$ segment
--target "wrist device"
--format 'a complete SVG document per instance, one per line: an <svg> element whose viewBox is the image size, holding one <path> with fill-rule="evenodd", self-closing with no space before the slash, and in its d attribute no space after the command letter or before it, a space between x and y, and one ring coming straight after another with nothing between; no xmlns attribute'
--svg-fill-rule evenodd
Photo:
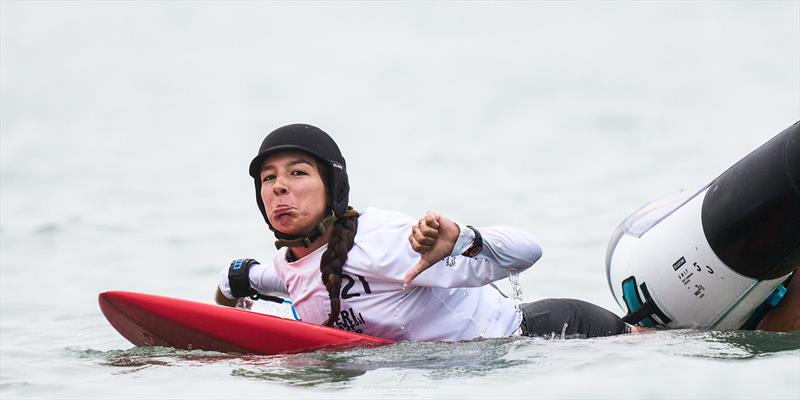
<svg viewBox="0 0 800 400"><path fill-rule="evenodd" d="M474 257L480 253L483 247L483 242L482 237L479 231L471 225L467 225L467 228L471 229L474 233L474 238L470 246L460 255L467 257Z"/></svg>

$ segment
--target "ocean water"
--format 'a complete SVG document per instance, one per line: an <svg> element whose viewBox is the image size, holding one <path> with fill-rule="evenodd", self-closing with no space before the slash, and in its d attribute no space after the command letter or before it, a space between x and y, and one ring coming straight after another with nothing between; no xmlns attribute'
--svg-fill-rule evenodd
<svg viewBox="0 0 800 400"><path fill-rule="evenodd" d="M224 398L250 396L277 398L723 398L800 399L800 334L680 330L588 340L498 339L451 343L402 343L381 348L270 357L133 347L106 322L97 305L97 293L117 288L210 302L219 271L235 258L270 259L273 241L255 206L247 166L265 133L284 124L301 121L318 125L335 136L347 158L353 206L390 208L415 216L431 209L472 225L509 224L531 231L543 245L544 258L519 276L525 302L554 296L582 298L622 314L608 290L603 263L607 241L618 222L645 202L706 183L750 151L800 118L800 2L378 2L156 2L0 1L0 398ZM287 309L260 304L264 311L286 315Z"/></svg>

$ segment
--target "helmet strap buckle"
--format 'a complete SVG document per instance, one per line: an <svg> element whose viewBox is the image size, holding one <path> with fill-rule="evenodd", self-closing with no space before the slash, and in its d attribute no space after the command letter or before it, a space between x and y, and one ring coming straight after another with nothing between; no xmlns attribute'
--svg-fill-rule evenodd
<svg viewBox="0 0 800 400"><path fill-rule="evenodd" d="M310 247L316 240L324 235L330 227L334 224L337 219L335 214L332 210L329 215L325 218L309 233L298 237L279 237L279 239L274 242L277 249L284 247L297 247L302 246L306 248ZM280 233L276 231L276 235Z"/></svg>

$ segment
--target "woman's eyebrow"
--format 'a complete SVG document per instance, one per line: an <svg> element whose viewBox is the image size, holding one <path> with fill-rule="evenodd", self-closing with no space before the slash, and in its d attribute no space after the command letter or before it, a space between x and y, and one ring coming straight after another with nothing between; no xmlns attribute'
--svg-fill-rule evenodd
<svg viewBox="0 0 800 400"><path fill-rule="evenodd" d="M311 166L313 166L312 163L306 160L302 159L297 159L288 163L288 166L294 166L300 164L307 164Z"/></svg>
<svg viewBox="0 0 800 400"><path fill-rule="evenodd" d="M287 163L287 166L291 167L300 164L306 164L310 166L314 165L310 162L306 160L302 159L296 159ZM266 164L262 166L261 171L262 171L276 168L271 164Z"/></svg>

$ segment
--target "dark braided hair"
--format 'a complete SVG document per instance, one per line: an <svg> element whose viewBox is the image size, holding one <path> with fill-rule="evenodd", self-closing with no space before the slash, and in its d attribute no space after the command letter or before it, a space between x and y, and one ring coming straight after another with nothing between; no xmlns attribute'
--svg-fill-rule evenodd
<svg viewBox="0 0 800 400"><path fill-rule="evenodd" d="M340 301L341 279L343 266L348 258L348 253L354 244L354 238L357 231L359 214L356 210L349 208L342 217L338 218L334 224L331 236L328 243L328 247L322 255L320 264L321 278L328 292L330 298L331 310L328 319L322 324L328 326L332 326L337 319L341 308Z"/></svg>

